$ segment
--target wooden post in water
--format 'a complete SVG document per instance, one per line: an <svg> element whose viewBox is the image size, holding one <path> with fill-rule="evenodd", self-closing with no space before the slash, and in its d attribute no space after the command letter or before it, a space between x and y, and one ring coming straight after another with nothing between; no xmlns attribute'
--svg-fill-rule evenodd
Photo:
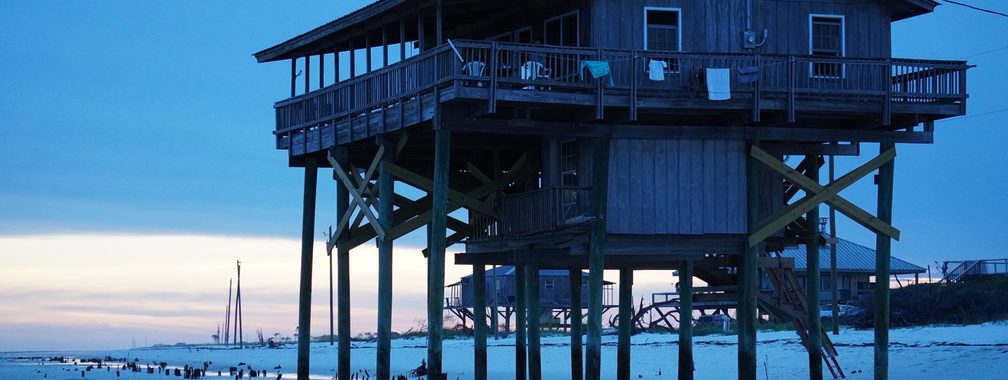
<svg viewBox="0 0 1008 380"><path fill-rule="evenodd" d="M474 341L474 380L487 380L487 346L486 285L485 266L481 264L473 265L473 289Z"/></svg>
<svg viewBox="0 0 1008 380"><path fill-rule="evenodd" d="M821 380L823 376L822 362L823 364L822 351L820 308L821 274L819 250L819 204L806 212L806 228L808 233L806 244L806 300L808 335L807 346L810 376L810 380ZM819 183L819 155L808 155L807 160L810 164L806 174L809 179Z"/></svg>
<svg viewBox="0 0 1008 380"><path fill-rule="evenodd" d="M515 332L515 380L525 380L527 371L526 362L526 357L527 311L526 285L527 279L526 273L523 264L516 263L514 269L515 312L516 325Z"/></svg>
<svg viewBox="0 0 1008 380"><path fill-rule="evenodd" d="M757 314L756 303L758 280L757 260L763 245L757 244L749 247L740 259L739 272L739 297L737 314L738 338L738 379L743 380L756 380L756 322ZM750 155L747 160L747 225L750 235L757 230L760 219L760 203L763 199L760 195L763 171L759 167L760 163ZM756 141L753 146L759 146Z"/></svg>
<svg viewBox="0 0 1008 380"><path fill-rule="evenodd" d="M391 375L390 368L391 334L393 279L393 240L390 236L378 237L378 305L376 370L378 379L389 379ZM378 213L379 223L383 231L390 231L392 224L394 189L394 182L391 174L387 172L386 165L392 163L395 151L395 144L383 135L378 140L383 149L383 154L380 160L378 186Z"/></svg>
<svg viewBox="0 0 1008 380"><path fill-rule="evenodd" d="M890 300L889 281L890 272L891 238L878 232L876 239L876 285L874 326L875 330L874 349L874 379L879 380L888 380L888 360L890 309L889 304ZM892 219L894 172L895 157L879 168L878 181L878 198L877 207L878 219L891 225ZM880 153L885 152L891 149L895 150L895 143L880 143Z"/></svg>
<svg viewBox="0 0 1008 380"><path fill-rule="evenodd" d="M678 380L692 380L694 375L693 347L692 346L692 302L693 284L692 280L693 274L693 261L685 260L680 264L679 271L679 291L678 289L680 303L679 312L679 339L678 344L679 352L678 375Z"/></svg>
<svg viewBox="0 0 1008 380"><path fill-rule="evenodd" d="M349 250L345 243L347 236L346 232L349 227L344 227L344 229L336 231L337 289L337 334L338 338L337 355L337 380L350 380L351 376L350 357L350 286L349 263ZM336 209L337 215L341 216L346 213L349 208L349 190L341 184L336 185ZM335 160L344 168L349 167L349 156L345 147L335 147L332 152Z"/></svg>
<svg viewBox="0 0 1008 380"><path fill-rule="evenodd" d="M528 335L528 380L542 380L541 355L541 324L542 310L540 306L539 273L539 268L537 264L531 263L526 265L526 304Z"/></svg>
<svg viewBox="0 0 1008 380"><path fill-rule="evenodd" d="M633 312L632 307L633 302L632 297L633 269L627 268L621 268L619 272L620 279L619 281L618 320L617 371L617 380L630 380L630 356L631 351L630 340L631 336Z"/></svg>
<svg viewBox="0 0 1008 380"><path fill-rule="evenodd" d="M226 346L229 344L230 332L230 316L231 312L232 292L232 288L233 280L229 278L229 290L228 305L226 311L226 317L224 331L224 336L223 342Z"/></svg>
<svg viewBox="0 0 1008 380"><path fill-rule="evenodd" d="M311 313L312 267L315 221L315 215L317 184L317 163L314 158L308 157L305 161L304 192L302 236L301 257L299 303L297 365L297 380L309 380L309 351L311 337L310 330Z"/></svg>
<svg viewBox="0 0 1008 380"><path fill-rule="evenodd" d="M582 336L582 272L580 268L576 268L569 271L570 285L570 329L571 359L571 380L583 380L583 359Z"/></svg>
<svg viewBox="0 0 1008 380"><path fill-rule="evenodd" d="M592 179L591 212L595 217L592 222L589 240L589 275L588 327L585 376L587 380L601 380L601 336L604 258L604 246L606 238L605 212L608 181L609 149L609 137L599 137L594 140L592 145Z"/></svg>
<svg viewBox="0 0 1008 380"><path fill-rule="evenodd" d="M428 270L428 370L432 379L438 379L442 374L443 313L446 239L447 198L449 174L449 163L451 144L451 131L441 128L440 123L436 121L435 125L434 180L432 195L432 218L430 224ZM440 117L435 118L440 122Z"/></svg>

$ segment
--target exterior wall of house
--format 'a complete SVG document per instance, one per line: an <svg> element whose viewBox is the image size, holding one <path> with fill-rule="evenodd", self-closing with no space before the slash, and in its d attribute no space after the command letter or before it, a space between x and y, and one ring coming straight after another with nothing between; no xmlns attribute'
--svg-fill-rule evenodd
<svg viewBox="0 0 1008 380"><path fill-rule="evenodd" d="M548 275L540 275L539 285L540 293L540 306L545 308L556 307L570 307L570 285L568 276ZM514 276L498 276L497 279L500 283L499 290L499 306L515 306L515 287ZM463 306L473 306L473 294L472 277L462 279L460 301ZM487 273L486 280L486 299L489 305L493 298L494 290L493 276ZM587 294L587 285L581 283L583 294ZM587 308L587 296L582 299L582 306Z"/></svg>
<svg viewBox="0 0 1008 380"><path fill-rule="evenodd" d="M736 0L592 0L591 14L592 18L591 46L611 48L644 49L644 7L680 9L682 52L751 52L743 48L743 33L746 28L746 1ZM846 55L854 57L887 57L891 56L890 13L882 1L874 0L753 0L752 29L757 32L757 40L762 40L762 30L767 29L768 37L765 45L752 51L767 54L809 54L809 14L843 15L845 22Z"/></svg>
<svg viewBox="0 0 1008 380"><path fill-rule="evenodd" d="M838 302L843 303L853 301L860 297L871 293L873 288L869 281L870 279L870 274L862 272L838 272ZM821 272L821 277L820 281L821 287L820 298L823 303L827 303L832 301L832 291L830 287L829 272ZM773 288L769 280L764 277L761 281L761 290L770 292ZM797 280L804 290L806 280L805 271L801 271L796 273Z"/></svg>

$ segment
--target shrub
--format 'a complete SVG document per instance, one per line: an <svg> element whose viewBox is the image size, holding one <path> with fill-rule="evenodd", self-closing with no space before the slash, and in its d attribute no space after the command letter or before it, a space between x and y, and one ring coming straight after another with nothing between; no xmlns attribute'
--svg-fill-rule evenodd
<svg viewBox="0 0 1008 380"><path fill-rule="evenodd" d="M890 327L899 327L934 324L973 324L1008 319L1008 278L989 278L951 284L927 284L913 285L892 290L890 298L891 315L890 320ZM859 301L859 306L864 307L864 312L851 318L850 322L856 327L865 328L874 327L874 298L873 294Z"/></svg>

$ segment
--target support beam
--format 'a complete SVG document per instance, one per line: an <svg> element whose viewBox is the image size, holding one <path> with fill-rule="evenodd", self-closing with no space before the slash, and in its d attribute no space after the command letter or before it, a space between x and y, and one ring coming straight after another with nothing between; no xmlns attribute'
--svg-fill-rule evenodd
<svg viewBox="0 0 1008 380"><path fill-rule="evenodd" d="M630 353L631 347L630 342L632 326L633 313L632 306L633 302L632 295L633 270L628 268L622 268L619 272L619 276L618 319L619 317L618 328L617 363L617 380L630 380Z"/></svg>
<svg viewBox="0 0 1008 380"><path fill-rule="evenodd" d="M350 290L349 257L350 249L346 243L348 237L347 229L336 230L337 284L337 335L338 339L337 352L337 380L350 380L351 376L350 355L351 348L350 335ZM338 215L349 209L349 190L341 184L336 184L336 209ZM331 153L335 160L345 166L349 165L349 156L345 147L335 147Z"/></svg>
<svg viewBox="0 0 1008 380"><path fill-rule="evenodd" d="M311 313L312 270L317 184L317 161L310 156L305 162L304 191L300 278L297 363L297 380L308 380L309 370L309 347L311 339L310 329Z"/></svg>
<svg viewBox="0 0 1008 380"><path fill-rule="evenodd" d="M391 377L390 367L393 277L393 239L390 235L378 236L378 304L376 366L377 378L385 380ZM383 135L379 139L379 143L383 147L378 184L378 202L379 222L383 231L387 231L391 228L393 212L394 184L393 178L385 167L393 161L394 143L389 141L388 137Z"/></svg>
<svg viewBox="0 0 1008 380"><path fill-rule="evenodd" d="M831 283L832 325L833 335L839 335L839 320L838 297L837 259L836 215L836 208L830 204L829 209L829 231L830 237L829 241L830 251L830 279ZM829 156L829 182L835 181L835 156Z"/></svg>
<svg viewBox="0 0 1008 380"><path fill-rule="evenodd" d="M570 299L571 309L570 313L571 377L572 380L583 380L583 358L582 335L582 293L583 283L582 272L580 268L570 270L569 276L570 282Z"/></svg>
<svg viewBox="0 0 1008 380"><path fill-rule="evenodd" d="M540 293L539 268L537 264L530 263L525 266L526 272L526 305L528 332L528 380L542 380L541 341L541 324L542 310L540 300Z"/></svg>
<svg viewBox="0 0 1008 380"><path fill-rule="evenodd" d="M810 376L810 380L821 380L823 376L820 307L819 309L821 281L819 251L819 206L817 205L806 212L806 229L807 233L806 252L806 284L807 336L807 348ZM811 165L806 175L809 179L818 183L819 177L819 165ZM816 155L808 156L809 162L819 162L820 157Z"/></svg>
<svg viewBox="0 0 1008 380"><path fill-rule="evenodd" d="M738 326L738 380L756 380L756 337L758 270L757 261L763 247L762 241L750 245L740 259L739 272L739 297L737 314ZM760 192L762 185L763 171L758 160L751 155L747 160L747 221L750 235L756 232L761 215L760 203L762 199ZM750 147L754 151L759 150L757 141Z"/></svg>
<svg viewBox="0 0 1008 380"><path fill-rule="evenodd" d="M428 243L430 250L428 261L428 370L433 380L442 377L443 307L444 294L446 221L447 215L448 184L451 142L451 132L443 129L435 129L434 176L432 194L433 204Z"/></svg>
<svg viewBox="0 0 1008 380"><path fill-rule="evenodd" d="M890 300L889 281L890 271L891 241L890 237L882 234L877 234L876 245L876 284L874 326L875 330L874 349L874 379L879 380L888 380L889 363L888 359L890 310L889 304ZM878 218L887 223L892 223L894 168L894 160L890 160L879 169L878 180L878 201L877 206ZM880 144L880 151L895 150L895 144Z"/></svg>
<svg viewBox="0 0 1008 380"><path fill-rule="evenodd" d="M591 223L589 242L589 276L588 331L585 376L587 380L601 380L601 338L604 254L604 247L606 236L605 213L607 201L609 150L610 144L607 136L594 139L592 146L592 178L591 211L595 218Z"/></svg>
<svg viewBox="0 0 1008 380"><path fill-rule="evenodd" d="M486 285L485 266L480 264L473 265L473 285L474 331L474 380L487 380L487 327L486 323L487 319Z"/></svg>
<svg viewBox="0 0 1008 380"><path fill-rule="evenodd" d="M526 339L527 329L527 316L526 312L527 308L526 286L527 278L524 266L520 264L514 265L515 297L515 314L516 318L515 335L515 380L526 380L527 369L526 365L527 361L526 354L527 343Z"/></svg>
<svg viewBox="0 0 1008 380"><path fill-rule="evenodd" d="M693 309L692 305L693 281L693 262L688 260L682 262L679 269L679 297L680 301L679 318L679 344L678 380L692 380L694 375L694 368L692 336L692 313Z"/></svg>

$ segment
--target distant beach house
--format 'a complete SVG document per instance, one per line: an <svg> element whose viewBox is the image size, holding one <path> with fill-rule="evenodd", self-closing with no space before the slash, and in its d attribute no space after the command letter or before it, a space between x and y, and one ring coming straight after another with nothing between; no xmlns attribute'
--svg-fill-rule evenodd
<svg viewBox="0 0 1008 380"><path fill-rule="evenodd" d="M873 292L874 284L869 278L875 274L876 251L872 249L845 239L837 238L837 297L839 302L843 303L855 300L862 296ZM824 304L832 301L832 293L830 277L830 245L819 245L819 261L821 281L821 289L820 298ZM794 270L803 289L806 282L807 265L805 244L787 248L781 253L782 257L794 259ZM910 275L917 275L927 272L925 268L918 266L896 257L891 257L891 274L895 276ZM768 281L763 281L762 285L763 291L771 291L771 286ZM828 239L829 235L823 235Z"/></svg>

